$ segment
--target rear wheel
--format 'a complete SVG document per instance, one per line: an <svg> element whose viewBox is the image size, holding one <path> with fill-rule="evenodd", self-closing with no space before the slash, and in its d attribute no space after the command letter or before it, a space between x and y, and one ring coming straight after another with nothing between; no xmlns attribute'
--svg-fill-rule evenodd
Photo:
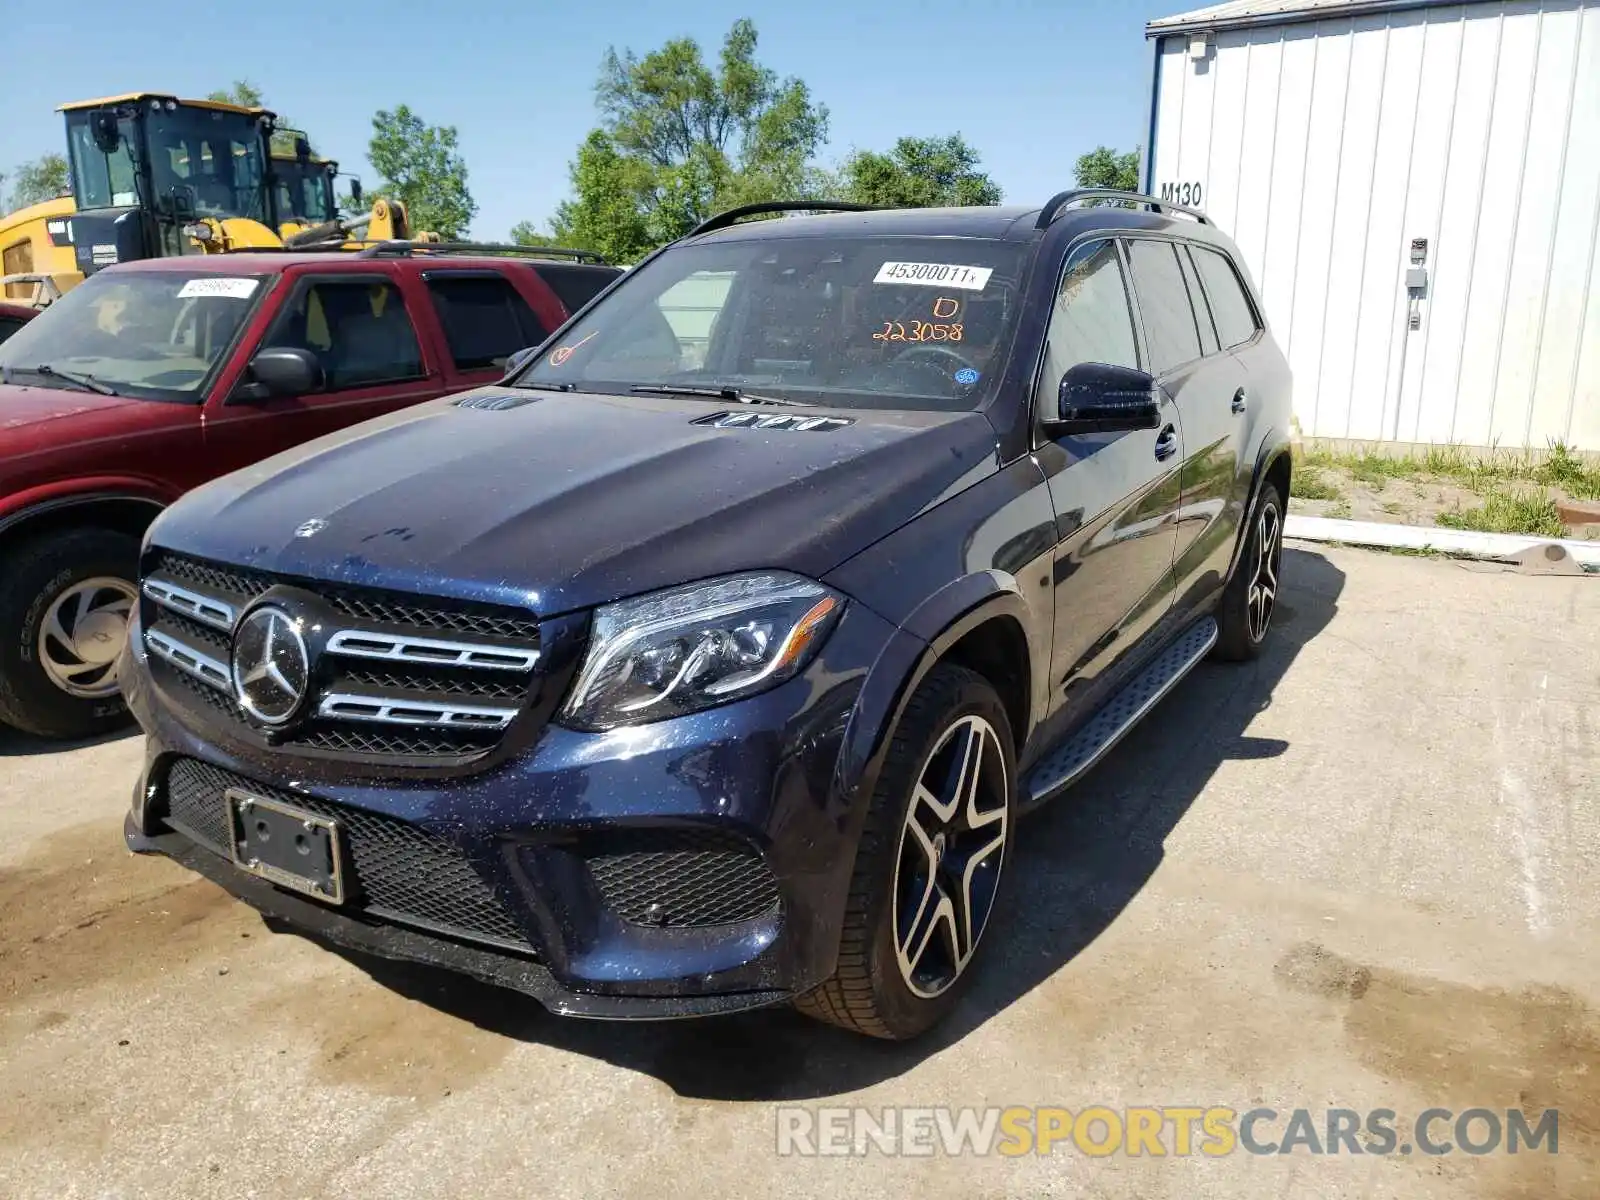
<svg viewBox="0 0 1600 1200"><path fill-rule="evenodd" d="M964 668L941 664L928 674L909 704L896 731L860 839L835 975L795 1001L807 1015L877 1037L897 1040L917 1036L941 1019L952 1008L965 984L996 903L1015 818L1013 741L1002 702L987 680Z"/></svg>
<svg viewBox="0 0 1600 1200"><path fill-rule="evenodd" d="M1252 516L1245 547L1237 568L1218 605L1217 614L1219 636L1215 653L1221 660L1246 661L1257 657L1268 633L1276 607L1282 551L1283 521L1282 501L1274 484L1268 483L1263 486Z"/></svg>
<svg viewBox="0 0 1600 1200"><path fill-rule="evenodd" d="M7 570L0 583L0 721L39 736L68 739L94 736L125 724L129 717L120 693L118 666L136 593L137 540L110 530L81 529L24 543L8 554Z"/></svg>

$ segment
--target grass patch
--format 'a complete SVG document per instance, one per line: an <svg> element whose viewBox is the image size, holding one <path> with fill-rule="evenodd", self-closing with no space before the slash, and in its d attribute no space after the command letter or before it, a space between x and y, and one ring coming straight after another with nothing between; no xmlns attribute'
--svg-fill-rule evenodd
<svg viewBox="0 0 1600 1200"><path fill-rule="evenodd" d="M1460 447L1447 445L1430 447L1420 456L1389 456L1367 451L1348 454L1319 449L1306 455L1303 469L1339 469L1350 473L1356 480L1381 488L1390 480L1408 480L1414 484L1427 480L1448 480L1486 497L1505 492L1508 486L1520 483L1559 488L1574 499L1600 499L1600 464L1587 462L1562 443L1555 443L1546 457L1536 461L1531 455L1509 458L1474 454Z"/></svg>
<svg viewBox="0 0 1600 1200"><path fill-rule="evenodd" d="M1349 519L1353 513L1348 499L1340 499L1326 510L1325 516L1335 519Z"/></svg>
<svg viewBox="0 0 1600 1200"><path fill-rule="evenodd" d="M1554 501L1544 495L1495 489L1488 492L1482 506L1439 514L1435 521L1439 526L1464 530L1557 537L1564 537L1567 531L1556 512Z"/></svg>
<svg viewBox="0 0 1600 1200"><path fill-rule="evenodd" d="M1402 506L1399 502L1390 501L1384 502L1381 506L1382 511L1390 515L1400 515L1403 510Z"/></svg>
<svg viewBox="0 0 1600 1200"><path fill-rule="evenodd" d="M1340 498L1342 494L1337 487L1333 485L1317 467L1307 464L1298 467L1293 473L1291 479L1291 497L1309 500L1335 500Z"/></svg>

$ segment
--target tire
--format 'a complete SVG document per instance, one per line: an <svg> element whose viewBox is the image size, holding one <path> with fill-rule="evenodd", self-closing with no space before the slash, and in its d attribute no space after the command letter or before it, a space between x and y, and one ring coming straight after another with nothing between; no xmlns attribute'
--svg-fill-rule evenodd
<svg viewBox="0 0 1600 1200"><path fill-rule="evenodd" d="M1214 654L1219 660L1239 662L1253 660L1258 656L1269 632L1276 603L1281 562L1284 507L1275 484L1265 483L1262 488L1245 534L1245 544L1235 571L1218 603L1216 613L1219 635Z"/></svg>
<svg viewBox="0 0 1600 1200"><path fill-rule="evenodd" d="M7 553L7 568L0 580L0 722L51 740L94 737L125 725L130 717L114 680L128 613L136 593L138 541L127 535L103 529L78 529L22 543ZM83 641L63 640L58 633L78 633ZM60 620L53 633L45 630L52 616ZM61 683L63 669L76 672Z"/></svg>
<svg viewBox="0 0 1600 1200"><path fill-rule="evenodd" d="M969 983L989 920L995 910L1016 823L1016 773L1012 735L1002 702L989 681L965 668L942 664L930 671L914 694L895 731L863 826L850 887L834 976L795 999L795 1007L810 1016L873 1037L896 1041L916 1037L943 1019ZM925 947L909 976L902 965L896 917L906 925L920 902L922 912L940 915L919 925L932 936L909 938ZM977 746L981 755L974 804L960 803L960 761L969 744ZM962 945L954 919L959 910L943 908L937 896L967 897L976 933ZM946 826L939 809L917 789L925 775L932 788L952 798ZM907 826L914 795L921 840ZM924 869L936 852L943 866L932 873ZM931 874L944 890L930 893L925 886ZM961 877L971 881L971 888L961 889ZM904 899L896 905L897 884Z"/></svg>

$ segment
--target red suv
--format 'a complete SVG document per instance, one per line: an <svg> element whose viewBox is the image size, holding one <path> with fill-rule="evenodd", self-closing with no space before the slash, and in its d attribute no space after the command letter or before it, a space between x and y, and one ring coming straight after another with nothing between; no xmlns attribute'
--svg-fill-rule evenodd
<svg viewBox="0 0 1600 1200"><path fill-rule="evenodd" d="M89 278L0 343L0 700L0 722L46 737L85 737L115 727L126 719L116 664L133 602L140 535L158 512L189 489L285 449L396 409L499 379L511 354L539 343L622 272L592 254L549 249L387 243L359 251L260 252L161 259L110 267Z"/></svg>

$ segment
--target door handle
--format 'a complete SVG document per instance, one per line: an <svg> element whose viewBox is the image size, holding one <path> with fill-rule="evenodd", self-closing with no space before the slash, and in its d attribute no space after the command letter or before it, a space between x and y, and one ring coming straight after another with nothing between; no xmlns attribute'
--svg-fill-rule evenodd
<svg viewBox="0 0 1600 1200"><path fill-rule="evenodd" d="M1174 425L1169 424L1160 433L1155 444L1155 456L1158 461L1164 461L1172 456L1177 452L1178 440Z"/></svg>
<svg viewBox="0 0 1600 1200"><path fill-rule="evenodd" d="M1247 395L1245 389L1241 387L1234 394L1231 405L1231 411L1236 414L1240 414L1245 412L1247 407Z"/></svg>

